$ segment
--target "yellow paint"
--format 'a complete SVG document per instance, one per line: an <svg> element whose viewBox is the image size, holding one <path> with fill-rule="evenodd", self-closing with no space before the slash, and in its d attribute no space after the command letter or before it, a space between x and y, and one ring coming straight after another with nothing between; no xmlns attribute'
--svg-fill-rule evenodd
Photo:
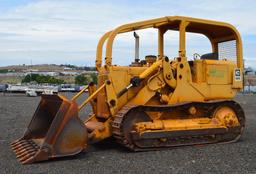
<svg viewBox="0 0 256 174"><path fill-rule="evenodd" d="M174 104L182 102L186 102L197 101L201 102L220 99L232 99L238 91L242 89L243 83L242 77L243 69L242 44L241 38L237 30L232 25L222 22L177 16L167 16L165 17L127 24L122 25L104 34L98 43L96 57L96 65L99 75L98 79L99 87L94 93L91 93L89 99L84 102L83 106L91 99L95 97L98 101L94 106L95 109L89 121L103 122L104 129L95 129L91 134L91 141L94 142L108 137L112 135L110 123L117 112L125 105L149 105ZM115 38L118 34L138 30L146 29L147 28L156 28L158 33L158 59L154 63L136 67L126 66L117 66L112 64L112 48ZM154 122L136 123L136 128L141 131L176 129L176 130L206 128L212 128L225 127L227 122L236 124L235 115L227 109L221 110L214 119L205 118L198 118L196 112L196 108L191 108L187 111L196 118L182 119L178 118L174 119L162 120L161 113L148 113ZM190 42L186 38L186 32L197 33L205 35L209 40L212 45L213 52L218 51L217 43L225 41L236 40L237 63L226 60L207 60L198 59L193 61L193 65L188 62L186 55L186 42ZM169 30L174 30L179 32L179 57L166 59L164 56L164 33ZM140 85L136 87L131 87L125 94L118 98L117 95L120 91L129 85L132 77L139 77L141 81ZM103 46L106 41L106 51L105 66L102 65L102 60ZM238 70L241 72L240 79L236 74Z"/></svg>

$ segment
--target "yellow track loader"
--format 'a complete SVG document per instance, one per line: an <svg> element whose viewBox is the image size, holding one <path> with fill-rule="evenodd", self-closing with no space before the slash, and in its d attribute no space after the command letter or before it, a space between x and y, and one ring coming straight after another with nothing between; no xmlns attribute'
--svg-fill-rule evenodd
<svg viewBox="0 0 256 174"><path fill-rule="evenodd" d="M90 144L101 141L109 137L114 137L120 143L132 151L145 151L191 145L236 142L242 134L245 124L244 111L238 103L232 100L238 91L243 88L243 68L242 45L240 34L232 25L221 22L178 16L169 16L122 25L104 34L98 42L96 58L96 66L98 73L98 84L89 83L88 87L89 97L79 106L75 101L87 88L83 89L70 100L60 95L43 95L40 103L23 137L13 142L11 146L22 164L26 164L46 160L57 157L70 156L81 152ZM138 35L133 33L136 40L135 61L129 66L118 66L112 64L112 47L117 34L152 28L158 32L158 56L150 55L141 60L138 55ZM196 53L191 61L186 55L186 36L188 32L201 34L207 37L211 44L211 53L200 55ZM164 34L171 29L179 33L179 50L176 57L168 58L164 51ZM81 120L78 113L87 104L91 104L92 112L85 121ZM105 62L102 66L103 43L106 43Z"/></svg>

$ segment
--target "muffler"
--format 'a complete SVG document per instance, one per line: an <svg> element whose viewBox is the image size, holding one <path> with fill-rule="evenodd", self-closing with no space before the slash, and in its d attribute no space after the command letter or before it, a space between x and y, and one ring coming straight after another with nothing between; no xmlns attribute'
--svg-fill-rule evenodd
<svg viewBox="0 0 256 174"><path fill-rule="evenodd" d="M11 144L11 146L17 157L22 164L27 164L39 161L42 161L57 157L69 156L74 155L80 152L87 147L87 130L84 124L78 116L79 108L74 100L69 100L63 96L59 95L42 95L42 97L38 107L35 112L32 119L27 128L27 129L22 137Z"/></svg>

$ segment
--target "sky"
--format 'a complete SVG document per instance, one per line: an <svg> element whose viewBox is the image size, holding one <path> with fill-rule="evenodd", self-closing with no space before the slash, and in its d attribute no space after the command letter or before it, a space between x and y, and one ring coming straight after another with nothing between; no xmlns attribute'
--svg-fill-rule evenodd
<svg viewBox="0 0 256 174"><path fill-rule="evenodd" d="M256 69L256 22L253 17L256 17L256 0L224 0L220 1L206 0L181 0L177 1L171 0L111 0L107 1L101 0L93 0L95 1L84 0L0 0L0 66L19 64L52 64L73 64L83 66L94 66L97 42L104 33L120 25L125 23L171 15L187 16L222 21L230 23L236 27L242 36L244 57L246 66L250 66ZM133 32L119 35L114 43L113 52L113 64L129 64L134 58L134 43ZM137 31L140 37L140 59L147 55L157 55L157 29L148 29L144 31ZM187 57L192 59L193 53L203 54L211 51L209 42L204 36L198 35L188 35L187 40L188 47L187 52ZM178 32L168 32L165 37L165 54L169 57L173 57L177 56L178 46Z"/></svg>

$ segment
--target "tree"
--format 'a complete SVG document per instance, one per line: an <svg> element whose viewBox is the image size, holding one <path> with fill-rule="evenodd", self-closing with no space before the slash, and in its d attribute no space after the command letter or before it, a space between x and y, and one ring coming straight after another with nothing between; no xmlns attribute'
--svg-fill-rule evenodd
<svg viewBox="0 0 256 174"><path fill-rule="evenodd" d="M96 84L97 84L97 82L98 78L96 73L92 73L90 76L92 80L93 83Z"/></svg>
<svg viewBox="0 0 256 174"><path fill-rule="evenodd" d="M39 74L29 74L27 75L26 75L22 81L22 83L28 83L32 81L36 81L37 78L38 80Z"/></svg>
<svg viewBox="0 0 256 174"><path fill-rule="evenodd" d="M0 69L0 73L8 73L8 70L6 69Z"/></svg>
<svg viewBox="0 0 256 174"><path fill-rule="evenodd" d="M56 84L65 84L65 81L60 79L58 79L54 77L47 75L48 76L36 74L29 74L27 75L26 75L22 81L22 83L28 83L32 81L34 81L38 83L39 84L43 83Z"/></svg>
<svg viewBox="0 0 256 174"><path fill-rule="evenodd" d="M87 77L83 75L77 75L75 78L75 83L80 85L84 85L88 84L88 80L89 81Z"/></svg>

